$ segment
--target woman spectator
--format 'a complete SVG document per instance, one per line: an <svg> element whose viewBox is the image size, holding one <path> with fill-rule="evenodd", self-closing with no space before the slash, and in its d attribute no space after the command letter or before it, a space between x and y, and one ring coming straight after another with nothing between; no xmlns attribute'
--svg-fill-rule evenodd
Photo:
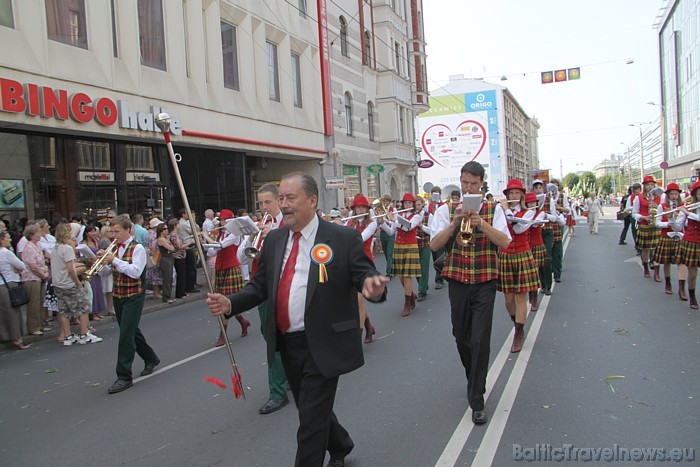
<svg viewBox="0 0 700 467"><path fill-rule="evenodd" d="M61 329L59 339L65 347L77 343L84 344L101 342L102 338L93 335L89 330L88 314L91 307L82 284L77 276L85 270L84 266L77 264L73 241L71 237L71 227L67 224L59 224L56 229L57 245L52 258L51 267L51 273L54 284L54 290L57 297ZM70 318L77 318L80 326L80 334L77 338L70 330Z"/></svg>
<svg viewBox="0 0 700 467"><path fill-rule="evenodd" d="M160 267L156 263L154 255L158 248L157 240L159 236L156 229L161 225L163 225L167 231L167 226L159 219L154 217L149 222L149 228L147 233L145 246L148 257L154 260L147 262L146 277L147 281L151 286L153 290L153 295L154 299L162 299L166 301L161 292L161 288L164 282ZM170 281L170 286L172 282Z"/></svg>
<svg viewBox="0 0 700 467"><path fill-rule="evenodd" d="M107 308L105 302L102 284L103 280L99 275L96 275L91 278L90 283L92 290L92 308L89 316L91 321L99 321L102 319L99 314L104 312ZM100 233L94 224L89 224L84 231L84 239L83 243L87 245L95 255L100 249Z"/></svg>
<svg viewBox="0 0 700 467"><path fill-rule="evenodd" d="M20 282L20 276L17 271L23 271L26 269L24 263L11 252L8 248L11 244L11 237L8 231L0 231L0 274L3 274L0 278L0 341L4 342L11 341L16 350L25 350L29 348L29 345L24 344L22 337L23 331L23 315L26 315L26 304L19 307L13 307L9 295L8 287L16 287Z"/></svg>
<svg viewBox="0 0 700 467"><path fill-rule="evenodd" d="M22 260L27 268L22 273L22 280L25 285L29 299L27 306L27 330L30 335L41 335L52 328L42 326L44 320L43 303L43 295L44 285L49 277L48 268L45 262L44 256L39 245L39 241L41 238L41 231L36 224L29 224L24 231L24 237L28 240L23 249Z"/></svg>
<svg viewBox="0 0 700 467"><path fill-rule="evenodd" d="M108 313L111 316L115 316L113 305L112 293L113 289L113 276L111 270L111 266L108 265L103 268L99 275L102 281L102 289ZM100 241L99 245L101 250L107 249L112 242L112 235L110 225L103 225L100 230ZM114 217L110 210L110 218Z"/></svg>
<svg viewBox="0 0 700 467"><path fill-rule="evenodd" d="M36 225L41 229L41 238L38 243L46 260L46 264L50 266L51 257L56 245L56 239L50 232L50 227L47 220L43 219L38 219ZM43 306L45 310L45 324L48 324L50 320L50 315L58 312L57 301L54 293L52 281L50 275L50 268L49 271L49 279L46 283L44 293L44 297Z"/></svg>
<svg viewBox="0 0 700 467"><path fill-rule="evenodd" d="M165 278L169 280L162 280L162 301L171 304L175 302L172 292L172 277L174 264L173 253L177 250L169 238L169 230L166 224L162 223L156 227L156 246L160 254L160 258L158 267L161 278Z"/></svg>

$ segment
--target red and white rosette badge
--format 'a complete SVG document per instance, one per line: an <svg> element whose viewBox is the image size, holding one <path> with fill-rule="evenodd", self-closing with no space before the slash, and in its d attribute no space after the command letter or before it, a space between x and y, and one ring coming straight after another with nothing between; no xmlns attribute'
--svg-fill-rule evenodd
<svg viewBox="0 0 700 467"><path fill-rule="evenodd" d="M328 279L328 275L326 267L326 264L328 264L332 261L333 257L333 251L328 245L324 244L317 244L311 249L310 256L312 261L319 266L319 283L325 283Z"/></svg>

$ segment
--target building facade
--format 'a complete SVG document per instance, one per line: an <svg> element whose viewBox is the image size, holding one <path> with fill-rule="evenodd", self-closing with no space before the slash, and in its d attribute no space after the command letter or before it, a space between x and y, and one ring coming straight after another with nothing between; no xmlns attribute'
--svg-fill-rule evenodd
<svg viewBox="0 0 700 467"><path fill-rule="evenodd" d="M661 118L662 147L663 159L668 165L665 174L666 182L677 182L682 186L691 184L700 177L700 108L700 0L672 0L665 3L660 12L655 26L658 30L661 92L659 109Z"/></svg>
<svg viewBox="0 0 700 467"><path fill-rule="evenodd" d="M486 190L499 196L509 179L516 178L527 184L531 183L533 170L537 168L538 159L537 140L539 124L528 116L507 88L478 80L465 79L463 75L452 75L448 84L431 92L430 109L418 118L418 144L422 151L422 157L425 162L419 170L419 185L427 193L435 185L440 186L444 192L460 188L459 179L460 169L468 160L476 160L486 168Z"/></svg>
<svg viewBox="0 0 700 467"><path fill-rule="evenodd" d="M108 210L166 216L183 207L164 142L153 122L158 113L166 110L173 118L173 146L181 157L179 165L193 210L253 208L255 189L295 170L311 173L320 183L322 209L342 204L355 190L377 196L395 183L398 191L408 187L406 175L416 158L383 157L388 147L414 146L397 143L396 111L382 119L380 97L390 94L378 85L386 60L384 39L376 38L376 14L387 9L395 11L405 29L401 57L407 91L404 135L412 132L413 99L428 100L411 78L423 76L408 66L413 9L420 11L420 0L393 2L305 0L247 2L242 0L0 0L0 39L4 45L0 61L0 165L4 166L0 187L0 216L10 219L47 217L53 223L81 212L100 220ZM345 22L345 41L339 41L341 17ZM413 53L424 61L425 53ZM360 176L349 177L355 168Z"/></svg>

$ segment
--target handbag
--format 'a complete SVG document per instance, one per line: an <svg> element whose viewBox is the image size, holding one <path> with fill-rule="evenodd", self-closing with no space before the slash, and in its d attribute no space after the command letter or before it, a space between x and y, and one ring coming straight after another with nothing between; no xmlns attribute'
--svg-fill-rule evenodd
<svg viewBox="0 0 700 467"><path fill-rule="evenodd" d="M161 258L161 254L160 249L157 249L153 254L153 260L155 264L155 266L159 266L159 265Z"/></svg>
<svg viewBox="0 0 700 467"><path fill-rule="evenodd" d="M29 301L29 297L26 289L23 282L19 282L17 286L13 287L10 287L2 274L0 272L0 277L2 277L9 294L12 307L19 307L28 303Z"/></svg>

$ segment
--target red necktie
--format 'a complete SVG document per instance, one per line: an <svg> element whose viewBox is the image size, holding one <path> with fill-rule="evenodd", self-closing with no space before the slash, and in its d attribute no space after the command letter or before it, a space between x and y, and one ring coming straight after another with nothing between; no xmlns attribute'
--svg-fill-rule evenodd
<svg viewBox="0 0 700 467"><path fill-rule="evenodd" d="M290 326L289 305L289 297L293 278L295 270L296 260L298 256L300 232L293 233L293 243L291 251L283 270L278 287L277 296L276 318L278 327L281 333L284 334Z"/></svg>

